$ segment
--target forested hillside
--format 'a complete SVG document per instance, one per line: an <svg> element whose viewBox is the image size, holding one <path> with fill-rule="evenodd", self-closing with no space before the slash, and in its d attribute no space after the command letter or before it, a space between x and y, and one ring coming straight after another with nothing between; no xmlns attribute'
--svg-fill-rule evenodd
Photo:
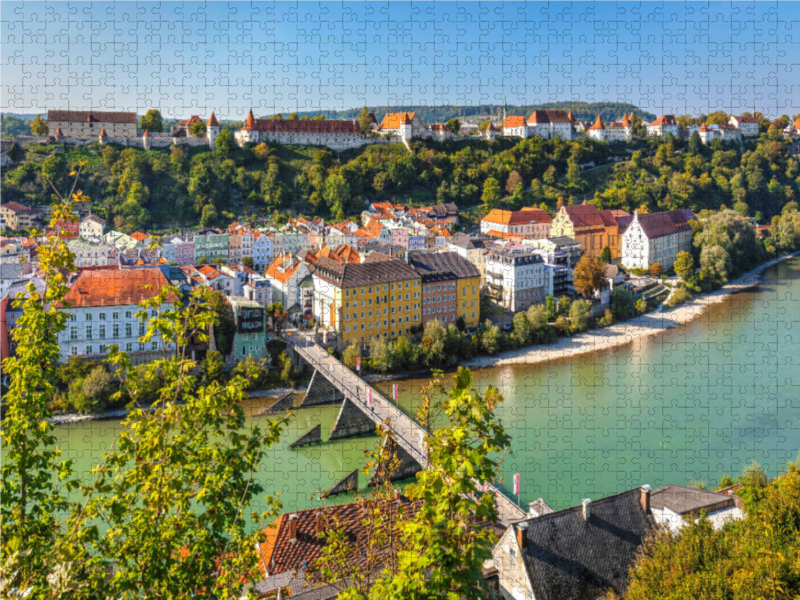
<svg viewBox="0 0 800 600"><path fill-rule="evenodd" d="M591 103L575 101L525 105L507 105L505 108L508 115L521 115L528 116L534 109L559 109L573 112L576 119L583 121L594 120L599 113L604 121L621 119L623 115L633 113L639 116L646 122L654 120L657 115L641 110L632 104L617 102L599 102ZM453 118L464 118L491 116L501 118L505 107L501 104L482 104L467 106L424 106L420 105L398 106L373 106L367 108L375 114L379 122L387 112L416 112L425 123L445 122ZM329 119L355 119L361 109L355 108L342 111L315 111L297 112L298 116L311 116L322 115ZM286 118L287 114L281 115Z"/></svg>
<svg viewBox="0 0 800 600"><path fill-rule="evenodd" d="M93 198L93 210L123 230L221 224L248 216L261 217L280 213L318 215L337 218L359 215L366 200L388 200L424 204L453 201L462 209L481 205L483 210L496 206L512 208L535 204L554 210L562 203L592 200L602 208L638 209L652 211L676 208L717 209L722 205L767 221L800 193L800 165L781 138L765 134L743 147L727 147L718 141L706 148L695 137L686 144L677 140L656 139L612 146L585 138L575 141L532 139L473 140L448 143L413 141L413 155L400 144L367 146L358 150L339 153L307 146L258 145L239 149L228 139L214 152L203 149L189 151L177 147L148 151L97 145L54 153L54 146L32 146L18 155L19 162L3 172L3 199L38 205L52 201L46 178L62 189L76 163L84 161L84 192ZM602 167L582 171L580 166L593 162ZM609 156L619 157L619 164L605 164Z"/></svg>

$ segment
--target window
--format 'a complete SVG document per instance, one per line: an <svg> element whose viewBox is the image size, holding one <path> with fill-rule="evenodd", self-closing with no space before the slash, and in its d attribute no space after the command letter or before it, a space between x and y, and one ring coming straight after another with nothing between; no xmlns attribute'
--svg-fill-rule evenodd
<svg viewBox="0 0 800 600"><path fill-rule="evenodd" d="M126 323L125 326L125 336L130 338L133 334L132 333L132 324L130 323Z"/></svg>
<svg viewBox="0 0 800 600"><path fill-rule="evenodd" d="M113 312L112 315L113 320L118 320L119 318L119 313L117 312Z"/></svg>
<svg viewBox="0 0 800 600"><path fill-rule="evenodd" d="M93 353L93 349L92 345L87 345L86 348L85 352L87 355L91 355Z"/></svg>
<svg viewBox="0 0 800 600"><path fill-rule="evenodd" d="M102 312L100 313L99 314L99 320L101 321L105 321L106 319L106 313Z"/></svg>
<svg viewBox="0 0 800 600"><path fill-rule="evenodd" d="M70 329L70 340L73 341L77 341L78 337L77 326L71 326Z"/></svg>
<svg viewBox="0 0 800 600"><path fill-rule="evenodd" d="M132 317L132 311L126 311L125 314L125 318L127 319L131 319Z"/></svg>
<svg viewBox="0 0 800 600"><path fill-rule="evenodd" d="M71 354L73 355L77 355L78 353L78 351L77 346L72 346L71 349Z"/></svg>
<svg viewBox="0 0 800 600"><path fill-rule="evenodd" d="M101 339L106 337L105 329L105 325L99 325L98 337L101 338Z"/></svg>
<svg viewBox="0 0 800 600"><path fill-rule="evenodd" d="M113 324L112 333L112 337L116 339L120 336L120 331L119 324L115 323Z"/></svg>
<svg viewBox="0 0 800 600"><path fill-rule="evenodd" d="M70 321L75 321L76 319L76 315L74 313L70 313L69 318Z"/></svg>
<svg viewBox="0 0 800 600"><path fill-rule="evenodd" d="M92 314L89 312L83 314L85 314L85 320L88 321L92 321Z"/></svg>
<svg viewBox="0 0 800 600"><path fill-rule="evenodd" d="M106 353L106 347L104 344L100 344L102 345L99 345L99 353L102 354Z"/></svg>
<svg viewBox="0 0 800 600"><path fill-rule="evenodd" d="M127 344L126 342L126 352L132 352L132 342L128 342Z"/></svg>
<svg viewBox="0 0 800 600"><path fill-rule="evenodd" d="M144 342L139 342L138 345L138 351L142 352L146 350L146 346Z"/></svg>
<svg viewBox="0 0 800 600"><path fill-rule="evenodd" d="M92 327L91 325L87 325L85 329L86 331L86 339L91 341L93 333Z"/></svg>

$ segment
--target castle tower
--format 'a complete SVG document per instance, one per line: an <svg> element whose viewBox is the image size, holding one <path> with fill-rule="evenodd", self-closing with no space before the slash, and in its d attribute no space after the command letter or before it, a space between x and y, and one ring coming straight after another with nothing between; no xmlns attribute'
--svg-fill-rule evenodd
<svg viewBox="0 0 800 600"><path fill-rule="evenodd" d="M146 130L145 130L142 138L143 148L146 150L150 150L151 148L152 141L148 131Z"/></svg>
<svg viewBox="0 0 800 600"><path fill-rule="evenodd" d="M207 135L209 146L212 151L215 150L215 141L220 132L220 126L213 111L207 123Z"/></svg>
<svg viewBox="0 0 800 600"><path fill-rule="evenodd" d="M400 125L400 134L403 139L407 140L411 140L413 136L413 129L412 122L407 113L404 113Z"/></svg>
<svg viewBox="0 0 800 600"><path fill-rule="evenodd" d="M605 141L605 127L603 123L600 115L598 115L596 120L594 124L589 128L588 133L589 137L599 141Z"/></svg>
<svg viewBox="0 0 800 600"><path fill-rule="evenodd" d="M107 134L104 128L100 131L99 138L99 143L103 145L107 144L108 138Z"/></svg>
<svg viewBox="0 0 800 600"><path fill-rule="evenodd" d="M708 129L705 123L703 123L700 128L699 130L699 134L700 138L703 143L703 144L707 144L708 140Z"/></svg>
<svg viewBox="0 0 800 600"><path fill-rule="evenodd" d="M632 123L628 116L624 115L622 120L622 124L624 128L626 141L630 142L632 138Z"/></svg>
<svg viewBox="0 0 800 600"><path fill-rule="evenodd" d="M58 142L63 141L64 136L63 133L62 129L59 127L56 132L55 137Z"/></svg>

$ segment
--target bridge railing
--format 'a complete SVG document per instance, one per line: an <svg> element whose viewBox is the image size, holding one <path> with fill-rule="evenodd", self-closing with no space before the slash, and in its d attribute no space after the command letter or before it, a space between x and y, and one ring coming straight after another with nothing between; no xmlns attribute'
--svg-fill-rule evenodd
<svg viewBox="0 0 800 600"><path fill-rule="evenodd" d="M357 403L369 413L366 394L362 395L346 382L345 378L330 370L330 363L326 364L310 350L314 348L323 348L305 339L297 339L292 341L302 357L316 369L324 373L324 377L349 396L351 400ZM357 385L373 389L373 402L377 402L390 413L391 423L399 423L405 420L414 426L423 429L416 421L391 402L373 387L368 384L356 373L350 369L340 361L334 358L335 362L341 367L343 372L347 373L359 381ZM497 506L501 513L501 519L506 525L525 518L526 512L494 485L490 484L486 486L486 493L492 493L495 497ZM395 439L422 467L427 467L428 463L427 455L418 448L414 443L397 434Z"/></svg>

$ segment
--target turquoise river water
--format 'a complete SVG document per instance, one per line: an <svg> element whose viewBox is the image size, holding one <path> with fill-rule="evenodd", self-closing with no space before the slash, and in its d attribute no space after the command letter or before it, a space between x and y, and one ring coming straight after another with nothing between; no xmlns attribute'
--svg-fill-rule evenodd
<svg viewBox="0 0 800 600"><path fill-rule="evenodd" d="M800 257L767 270L762 287L735 295L707 309L690 324L607 351L531 366L500 367L475 371L476 387L498 386L505 399L497 412L513 440L512 452L502 463L503 489L510 493L512 474L520 473L522 504L540 497L556 509L578 504L582 498L597 498L647 483L655 487L667 483L685 484L693 479L716 483L723 473L736 474L752 459L758 462L773 476L797 456L800 445ZM268 492L279 492L286 511L316 506L317 496L355 468L365 465L364 453L378 442L374 435L292 450L287 446L314 425L321 423L325 440L338 412L338 406L299 409L279 445L269 450L257 476ZM121 427L118 421L92 421L56 428L65 455L74 459L79 470L86 471L101 458ZM401 380L399 404L407 411L415 410L422 380ZM390 382L376 385L390 398ZM256 402L245 408L253 415L262 407ZM350 496L338 496L334 502L346 502Z"/></svg>

